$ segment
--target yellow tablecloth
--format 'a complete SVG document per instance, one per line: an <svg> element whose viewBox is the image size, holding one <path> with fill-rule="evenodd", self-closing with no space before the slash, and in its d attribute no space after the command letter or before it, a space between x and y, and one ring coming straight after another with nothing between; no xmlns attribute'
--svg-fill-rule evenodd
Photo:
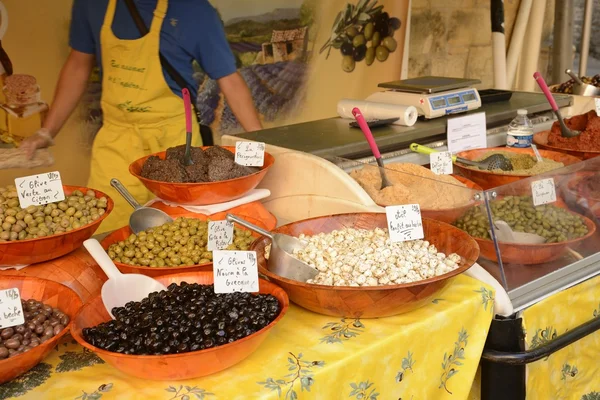
<svg viewBox="0 0 600 400"><path fill-rule="evenodd" d="M565 399L600 400L600 333L598 331L553 354L549 358L540 360L527 366L527 400ZM526 309L523 314L523 321L526 334L526 343L529 349L540 346L560 335L600 315L600 277L596 277L578 285L556 294Z"/></svg>
<svg viewBox="0 0 600 400"><path fill-rule="evenodd" d="M42 363L18 379L0 386L0 398L41 399L147 399L152 398L169 400L212 399L242 400L253 399L356 399L360 400L415 399L466 399L472 384L492 318L493 296L492 289L466 276L458 276L430 304L411 313L382 319L342 319L315 314L293 305L283 320L276 326L257 352L236 366L215 375L186 381L168 382L145 381L124 375L70 340L62 344Z"/></svg>

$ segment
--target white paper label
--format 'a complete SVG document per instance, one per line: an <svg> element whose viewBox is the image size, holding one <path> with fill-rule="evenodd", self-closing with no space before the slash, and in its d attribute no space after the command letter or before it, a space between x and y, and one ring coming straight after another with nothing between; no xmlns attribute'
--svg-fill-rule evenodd
<svg viewBox="0 0 600 400"><path fill-rule="evenodd" d="M600 98L595 98L595 105L596 113L599 117L600 115Z"/></svg>
<svg viewBox="0 0 600 400"><path fill-rule="evenodd" d="M235 161L238 165L249 166L262 167L264 164L264 160L265 144L260 142L236 142Z"/></svg>
<svg viewBox="0 0 600 400"><path fill-rule="evenodd" d="M538 147L534 144L532 144L531 147L536 157L538 163L539 162L543 162L543 159L537 148Z"/></svg>
<svg viewBox="0 0 600 400"><path fill-rule="evenodd" d="M443 152L436 152L430 154L430 167L431 171L438 175L448 175L453 173L452 157L450 152L447 151Z"/></svg>
<svg viewBox="0 0 600 400"><path fill-rule="evenodd" d="M18 288L10 288L12 289L0 290L0 329L14 326L24 324L24 318L20 294Z"/></svg>
<svg viewBox="0 0 600 400"><path fill-rule="evenodd" d="M552 178L544 179L532 182L531 185L534 206L538 206L555 202L557 199L556 195L554 179Z"/></svg>
<svg viewBox="0 0 600 400"><path fill-rule="evenodd" d="M483 112L470 115L448 119L447 135L448 149L452 155L462 151L473 149L487 148L486 121L486 114Z"/></svg>
<svg viewBox="0 0 600 400"><path fill-rule="evenodd" d="M234 227L233 223L225 220L221 221L208 221L208 240L207 249L208 251L221 250L226 248L233 242L234 232Z"/></svg>
<svg viewBox="0 0 600 400"><path fill-rule="evenodd" d="M392 242L400 242L412 240L422 239L424 238L424 234L420 209L419 204L410 204L408 205L390 206L386 207L386 214L390 238Z"/></svg>
<svg viewBox="0 0 600 400"><path fill-rule="evenodd" d="M40 206L64 200L65 196L59 171L42 174L29 176L15 179L15 183L21 208L26 208L31 205Z"/></svg>
<svg viewBox="0 0 600 400"><path fill-rule="evenodd" d="M213 264L214 286L215 293L252 292L259 292L259 283L256 251L226 251L218 250L213 252Z"/></svg>

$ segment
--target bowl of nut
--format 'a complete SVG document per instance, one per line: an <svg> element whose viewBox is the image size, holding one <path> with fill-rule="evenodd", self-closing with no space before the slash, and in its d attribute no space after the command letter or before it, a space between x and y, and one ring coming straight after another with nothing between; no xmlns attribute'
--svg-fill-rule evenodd
<svg viewBox="0 0 600 400"><path fill-rule="evenodd" d="M249 167L240 165L234 162L235 146L209 146L192 148L192 159L194 164L190 166L183 166L183 158L185 146L172 147L165 151L141 158L132 163L129 168L130 173L141 181L144 186L159 198L173 203L185 205L207 205L227 202L242 197L259 184L275 161L273 155L264 152L264 165L260 167Z"/></svg>
<svg viewBox="0 0 600 400"><path fill-rule="evenodd" d="M212 270L212 252L207 250L208 230L208 224L209 218L200 214L188 213L188 217L180 216L172 222L134 234L128 226L118 229L107 236L101 243L104 248L119 270L123 273L137 273L153 277L182 272ZM235 224L233 243L226 249L231 250L248 250L258 235ZM268 229L263 222L249 217L244 217L253 223L263 228Z"/></svg>
<svg viewBox="0 0 600 400"><path fill-rule="evenodd" d="M167 286L168 290L151 294L140 302L131 302L112 311L116 318L112 321L99 295L88 301L74 319L71 332L76 341L122 372L142 379L159 380L179 380L195 378L212 374L233 366L251 355L267 337L270 331L285 315L289 306L288 296L280 287L263 279L259 279L259 293L254 294L237 292L226 294L214 294L212 272L188 272L155 278Z"/></svg>
<svg viewBox="0 0 600 400"><path fill-rule="evenodd" d="M20 208L15 186L10 186L6 188L0 188L0 219L1 223L0 242L0 265L29 265L55 259L71 252L80 247L84 241L90 238L98 228L101 223L113 209L114 203L107 195L99 191L87 188L74 186L64 186L65 200L41 206L30 206L25 209Z"/></svg>
<svg viewBox="0 0 600 400"><path fill-rule="evenodd" d="M251 249L257 252L259 271L287 292L291 301L307 309L320 314L343 317L366 318L385 317L409 312L427 303L450 282L450 278L464 272L474 264L479 254L477 243L466 233L444 222L423 218L424 239L395 243L390 243L386 215L382 213L356 213L320 217L299 221L279 227L273 231L301 238L308 244L303 250L293 252L294 257L306 262L319 271L315 278L306 282L293 281L270 272L268 258L270 240L263 236L253 243Z"/></svg>
<svg viewBox="0 0 600 400"><path fill-rule="evenodd" d="M0 383L4 383L15 378L31 369L46 357L69 330L71 321L82 305L81 301L75 292L69 288L58 283L40 278L4 276L0 278L0 290L18 289L20 295L25 323L5 328L0 331Z"/></svg>

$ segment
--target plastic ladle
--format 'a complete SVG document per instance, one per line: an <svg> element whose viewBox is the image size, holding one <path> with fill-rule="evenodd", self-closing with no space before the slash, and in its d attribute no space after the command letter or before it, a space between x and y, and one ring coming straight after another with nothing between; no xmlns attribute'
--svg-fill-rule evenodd
<svg viewBox="0 0 600 400"><path fill-rule="evenodd" d="M194 165L191 156L192 129L191 104L190 94L188 88L183 88L182 93L184 104L185 113L186 131L186 142L184 160L184 165L187 166Z"/></svg>
<svg viewBox="0 0 600 400"><path fill-rule="evenodd" d="M471 166L475 166L482 170L487 170L491 171L499 169L505 171L512 171L513 167L511 162L508 158L501 154L494 154L480 161L474 161L452 155L452 161ZM430 148L416 143L411 143L410 148L413 152L428 155L436 152L436 150Z"/></svg>
<svg viewBox="0 0 600 400"><path fill-rule="evenodd" d="M370 129L359 108L356 107L352 109L352 113L355 118L369 145L375 158L378 165L382 181L381 189L393 186L393 184L389 180L386 175L383 161L382 161L380 152Z"/></svg>
<svg viewBox="0 0 600 400"><path fill-rule="evenodd" d="M581 132L576 130L572 130L567 127L561 114L559 110L558 106L549 89L544 79L539 72L535 72L533 76L547 99L550 105L552 110L556 116L560 125L561 131L562 136L567 138L579 136Z"/></svg>
<svg viewBox="0 0 600 400"><path fill-rule="evenodd" d="M112 318L115 319L112 311L114 307L121 307L131 301L138 302L145 298L151 293L168 289L163 284L147 276L139 274L122 274L96 239L88 239L83 244L86 249L106 274L109 279L102 285L101 294L104 305Z"/></svg>
<svg viewBox="0 0 600 400"><path fill-rule="evenodd" d="M273 234L238 217L231 214L227 214L227 221L236 223L271 239L271 248L268 261L268 269L275 274L282 277L300 282L304 282L315 277L318 272L316 269L292 256L294 250L306 248L306 243L294 237L288 235L277 233Z"/></svg>
<svg viewBox="0 0 600 400"><path fill-rule="evenodd" d="M131 215L129 221L129 226L133 233L138 233L147 229L162 225L166 223L173 222L173 219L166 213L160 210L148 207L144 207L139 204L121 183L117 178L112 178L110 183L113 188L118 191L121 195L134 209L134 211Z"/></svg>
<svg viewBox="0 0 600 400"><path fill-rule="evenodd" d="M509 243L528 244L541 244L546 242L545 238L539 235L530 233L520 232L513 231L512 229L506 222L501 220L494 221L495 229L495 235L498 241Z"/></svg>

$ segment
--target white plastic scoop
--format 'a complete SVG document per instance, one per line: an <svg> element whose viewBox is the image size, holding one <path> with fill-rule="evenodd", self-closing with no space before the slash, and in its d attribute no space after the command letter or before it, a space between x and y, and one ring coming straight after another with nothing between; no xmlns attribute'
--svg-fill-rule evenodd
<svg viewBox="0 0 600 400"><path fill-rule="evenodd" d="M110 316L115 319L112 313L113 307L121 307L131 301L138 302L147 297L150 293L168 289L163 284L147 276L139 274L122 274L96 239L88 239L83 243L86 249L106 274L108 279L103 285L101 291L102 300Z"/></svg>
<svg viewBox="0 0 600 400"><path fill-rule="evenodd" d="M510 226L504 221L499 220L494 222L495 228L495 235L497 240L503 242L507 243L530 244L541 244L546 242L545 238L539 235L531 233L520 232L516 232L512 230Z"/></svg>

